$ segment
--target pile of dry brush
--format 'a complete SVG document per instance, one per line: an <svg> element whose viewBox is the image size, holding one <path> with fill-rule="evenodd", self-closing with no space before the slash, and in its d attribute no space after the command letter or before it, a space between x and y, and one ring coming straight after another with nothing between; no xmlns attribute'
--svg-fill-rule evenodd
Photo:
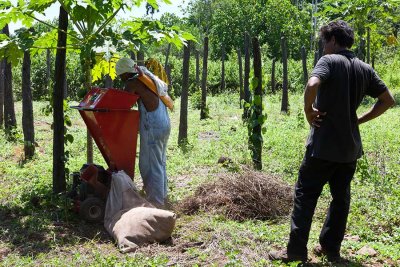
<svg viewBox="0 0 400 267"><path fill-rule="evenodd" d="M185 199L177 206L177 210L185 214L192 214L201 211L223 214L230 219L241 221L248 219L257 219L261 220L274 219L278 217L288 215L291 210L293 201L293 188L285 183L279 178L250 170L246 169L240 173L231 173L223 174L217 181L199 186L193 195Z"/></svg>

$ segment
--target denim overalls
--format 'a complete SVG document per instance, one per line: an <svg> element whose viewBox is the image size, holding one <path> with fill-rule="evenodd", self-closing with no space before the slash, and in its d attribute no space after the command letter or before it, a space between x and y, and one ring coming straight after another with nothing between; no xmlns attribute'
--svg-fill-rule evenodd
<svg viewBox="0 0 400 267"><path fill-rule="evenodd" d="M140 99L139 101L140 123L140 142L139 165L140 172L143 180L144 188L148 200L154 204L159 205L164 205L164 201L167 196L167 185L166 162L166 151L167 143L170 133L170 121L167 109L159 98L159 104L156 110L148 112Z"/></svg>

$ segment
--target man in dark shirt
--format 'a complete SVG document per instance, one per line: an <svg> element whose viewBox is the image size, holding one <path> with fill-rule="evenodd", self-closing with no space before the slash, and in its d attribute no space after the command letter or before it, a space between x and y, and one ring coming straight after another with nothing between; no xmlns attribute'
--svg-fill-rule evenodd
<svg viewBox="0 0 400 267"><path fill-rule="evenodd" d="M362 148L359 125L379 116L394 104L394 99L386 86L371 67L360 60L349 50L354 42L354 33L347 23L341 20L332 22L320 28L320 36L324 44L324 56L320 59L315 67L307 84L304 95L304 111L311 128L310 134L308 138L305 156L299 170L298 180L295 186L294 207L291 217L291 225L290 238L286 250L270 252L269 256L271 260L294 261L307 261L307 244L313 216L317 201L325 184L329 183L332 198L326 219L321 231L319 239L320 245L313 251L318 255L326 255L328 260L333 262L340 261L340 247L344 236L350 204L350 184L354 174L357 160L362 154ZM373 97L378 99L374 106L362 116L358 117L356 111L365 95Z"/></svg>

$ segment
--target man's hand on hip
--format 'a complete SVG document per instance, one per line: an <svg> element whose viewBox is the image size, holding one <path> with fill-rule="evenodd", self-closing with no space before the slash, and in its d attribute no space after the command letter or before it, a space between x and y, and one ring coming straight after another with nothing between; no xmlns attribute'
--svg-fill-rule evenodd
<svg viewBox="0 0 400 267"><path fill-rule="evenodd" d="M305 114L308 122L312 127L320 127L320 125L323 120L323 116L327 115L326 114L326 112L322 112L317 109L313 107L310 109L305 110Z"/></svg>

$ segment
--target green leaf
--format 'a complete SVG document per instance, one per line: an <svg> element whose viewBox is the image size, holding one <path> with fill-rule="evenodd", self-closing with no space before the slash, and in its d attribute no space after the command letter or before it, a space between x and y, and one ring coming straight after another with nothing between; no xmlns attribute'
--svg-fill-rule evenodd
<svg viewBox="0 0 400 267"><path fill-rule="evenodd" d="M67 125L69 127L73 126L72 125L71 119L70 118L66 116L64 119L65 125Z"/></svg>
<svg viewBox="0 0 400 267"><path fill-rule="evenodd" d="M262 97L259 95L254 95L254 99L253 102L255 106L261 106L262 104Z"/></svg>
<svg viewBox="0 0 400 267"><path fill-rule="evenodd" d="M265 116L263 115L259 115L258 119L257 119L259 124L262 125L263 125L266 120Z"/></svg>
<svg viewBox="0 0 400 267"><path fill-rule="evenodd" d="M181 37L187 41L192 40L190 41L194 41L198 42L197 41L196 37L191 34L192 33L186 32L182 32L181 35Z"/></svg>
<svg viewBox="0 0 400 267"><path fill-rule="evenodd" d="M58 0L37 0L31 1L33 0L29 1L27 5L27 9L32 10L33 10L36 12L43 12L54 3Z"/></svg>
<svg viewBox="0 0 400 267"><path fill-rule="evenodd" d="M267 130L267 128L266 127L262 127L262 134L266 134Z"/></svg>
<svg viewBox="0 0 400 267"><path fill-rule="evenodd" d="M74 137L70 134L66 134L65 137L65 139L66 143L70 142L68 143L73 143L74 139Z"/></svg>
<svg viewBox="0 0 400 267"><path fill-rule="evenodd" d="M83 0L85 3L95 10L98 11L98 10L94 3L90 0Z"/></svg>
<svg viewBox="0 0 400 267"><path fill-rule="evenodd" d="M258 85L258 78L256 77L252 77L250 84L250 87L252 91L253 89L253 92Z"/></svg>
<svg viewBox="0 0 400 267"><path fill-rule="evenodd" d="M19 58L20 60L23 56L23 50L20 48L15 40L12 40L8 39L10 40L5 40L1 42L0 43L0 59L5 59L13 65L14 65L18 64Z"/></svg>
<svg viewBox="0 0 400 267"><path fill-rule="evenodd" d="M80 5L76 5L73 9L72 11L72 15L75 21L82 21L87 22L87 12L86 8Z"/></svg>

